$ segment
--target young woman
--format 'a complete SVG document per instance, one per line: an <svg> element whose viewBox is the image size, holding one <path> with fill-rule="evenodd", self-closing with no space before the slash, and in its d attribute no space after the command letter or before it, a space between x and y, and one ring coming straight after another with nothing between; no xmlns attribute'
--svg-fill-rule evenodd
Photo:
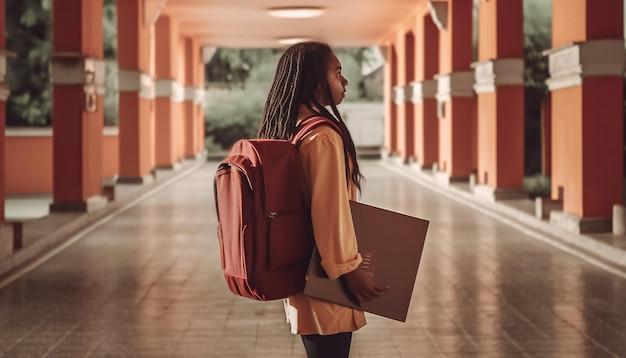
<svg viewBox="0 0 626 358"><path fill-rule="evenodd" d="M292 46L286 50L279 60L275 77L263 113L259 133L259 138L290 139L299 121L312 116L324 116L336 122L341 129L341 133L326 125L319 126L306 135L299 148L299 153L305 175L305 182L311 201L311 216L315 241L322 260L321 264L330 279L343 279L358 303L372 299L385 289L379 285L358 265L363 261L358 249L349 207L349 200L355 200L362 178L357 161L355 147L348 130L336 107L343 100L348 82L343 76L340 62L327 44L315 42L303 42ZM299 294L285 300L285 312L293 333L301 335L308 357L348 357L353 332L366 324L364 312ZM331 107L332 113L326 107Z"/></svg>

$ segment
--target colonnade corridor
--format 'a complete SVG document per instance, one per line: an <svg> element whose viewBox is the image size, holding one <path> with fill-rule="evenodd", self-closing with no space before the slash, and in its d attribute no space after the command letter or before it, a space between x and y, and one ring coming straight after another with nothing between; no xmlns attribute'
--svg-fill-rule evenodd
<svg viewBox="0 0 626 358"><path fill-rule="evenodd" d="M305 357L299 337L291 335L284 319L282 301L257 302L235 296L228 291L221 273L216 231L212 179L217 163L209 162L197 170L88 232L76 243L38 267L0 288L0 357ZM526 235L493 218L429 189L387 169L376 160L362 160L361 165L366 178L362 202L429 219L430 227L406 324L368 314L368 325L354 335L351 357L626 357L626 280Z"/></svg>

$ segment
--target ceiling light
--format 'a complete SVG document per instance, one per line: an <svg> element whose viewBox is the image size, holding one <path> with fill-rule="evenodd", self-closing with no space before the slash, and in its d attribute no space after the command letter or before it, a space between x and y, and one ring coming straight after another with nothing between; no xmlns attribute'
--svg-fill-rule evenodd
<svg viewBox="0 0 626 358"><path fill-rule="evenodd" d="M317 7L277 7L273 8L269 8L268 12L271 16L285 18L309 18L319 16L324 12L323 8Z"/></svg>
<svg viewBox="0 0 626 358"><path fill-rule="evenodd" d="M307 41L311 41L311 38L303 37L291 37L289 38L281 38L277 39L278 43L285 45L292 45L298 43Z"/></svg>

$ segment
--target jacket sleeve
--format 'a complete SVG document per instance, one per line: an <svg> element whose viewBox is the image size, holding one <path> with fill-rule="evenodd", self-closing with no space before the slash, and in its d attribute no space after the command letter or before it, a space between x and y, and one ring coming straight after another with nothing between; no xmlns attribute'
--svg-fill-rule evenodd
<svg viewBox="0 0 626 358"><path fill-rule="evenodd" d="M311 195L311 215L316 245L321 257L321 264L329 278L334 279L353 270L361 263L362 259L358 251L357 242L350 210L348 184L345 172L345 164L343 150L343 143L339 134L329 127L321 126L305 138L300 147L300 157L302 161L306 183Z"/></svg>

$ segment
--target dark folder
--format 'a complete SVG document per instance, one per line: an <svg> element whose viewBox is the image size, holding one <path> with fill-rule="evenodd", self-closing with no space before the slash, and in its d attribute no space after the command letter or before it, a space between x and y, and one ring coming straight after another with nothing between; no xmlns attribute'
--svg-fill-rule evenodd
<svg viewBox="0 0 626 358"><path fill-rule="evenodd" d="M405 322L426 237L429 221L357 202L351 201L350 204L359 250L365 261L360 265L374 274L375 280L384 286L390 286L389 290L381 293L379 297L364 303L360 307L354 302L344 285L342 279L330 280L321 266L319 253L315 250L312 257L303 294L343 305L364 310L364 311Z"/></svg>

